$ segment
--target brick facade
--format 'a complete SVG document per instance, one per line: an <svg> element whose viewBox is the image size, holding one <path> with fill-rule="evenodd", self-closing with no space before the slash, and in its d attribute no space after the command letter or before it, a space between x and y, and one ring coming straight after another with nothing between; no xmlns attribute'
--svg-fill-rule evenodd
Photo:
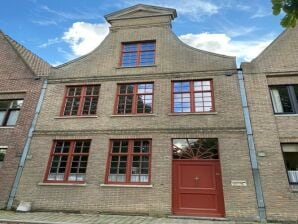
<svg viewBox="0 0 298 224"><path fill-rule="evenodd" d="M176 16L176 11L172 9L141 5L137 5L108 15L104 18L111 24L110 32L103 42L93 51L87 55L52 69L44 101L33 136L29 153L14 203L15 208L21 201L32 202L33 210L71 211L145 214L162 216L172 214L172 138L218 138L225 211L225 217L242 220L259 220L256 198L240 96L235 58L199 50L185 45L172 33L171 22ZM273 85L298 84L297 71L298 28L287 30L255 59L250 63L242 63L251 120L268 220L285 220L294 221L298 219L295 207L298 201L296 187L289 185L280 143L298 143L297 116L274 115L268 86ZM111 139L152 139L151 182L147 185L106 184L105 180ZM46 183L44 180L51 150L55 140L79 140L91 138L91 144L86 175L86 182L82 184L70 183ZM212 80L213 84L215 112L199 113L173 113L171 109L172 105L172 82L183 80ZM154 84L153 114L142 114L115 115L117 84L150 82ZM61 116L67 86L100 85L100 90L96 115L88 116ZM14 148L22 148L31 119L22 120L22 116L32 116L41 85L41 81L22 78L24 90L16 91L12 94L24 94L25 99L21 115L18 122L24 121L19 129L0 129L0 134L15 131L23 137L17 141L13 141L14 147L4 141L1 145L8 145L8 152ZM120 63L122 43L156 41L155 64L150 66L122 67ZM30 70L21 63L11 51L12 56L0 58L0 62L4 61L8 69L0 74L25 75L32 77L32 71L45 71L49 74L49 68L43 64ZM16 167L18 158L10 152L5 159L15 162L6 162L0 172L10 169L7 165ZM16 81L1 80L7 91L15 90ZM245 181L245 186L235 186L235 181ZM4 42L0 47L5 49L11 46ZM30 84L31 96L25 89ZM27 103L27 97L32 97L31 104ZM7 64L15 68L20 67L14 72ZM32 86L33 81L36 85L36 91ZM15 175L12 171L11 181ZM21 67L24 72L19 73ZM9 185L5 192L9 192Z"/></svg>
<svg viewBox="0 0 298 224"><path fill-rule="evenodd" d="M36 65L40 65L40 59L35 56L24 48L6 36L0 31L0 100L24 99L16 125L12 126L0 126L0 147L7 147L6 155L5 155L3 163L0 169L0 208L5 208L7 203L8 198L16 173L26 138L27 138L29 128L30 128L36 105L39 98L41 86L42 86L42 80L36 79L37 75L41 75L41 73L37 74L34 71L35 68L31 67L24 54L30 55L32 62L35 61ZM24 51L19 52L19 48Z"/></svg>
<svg viewBox="0 0 298 224"><path fill-rule="evenodd" d="M298 43L297 39L298 33L298 27L288 30L283 33L266 49L255 59L250 63L243 63L242 66L244 75L247 95L255 141L256 141L256 149L258 154L265 154L265 156L259 156L258 161L260 168L261 180L264 194L267 216L268 220L290 220L297 221L298 219L296 208L298 201L297 187L289 185L287 174L281 148L281 143L298 143L298 133L297 129L298 119L297 114L289 115L274 115L270 97L269 86L274 85L281 85L298 84L298 55L297 51L298 47Z"/></svg>
<svg viewBox="0 0 298 224"><path fill-rule="evenodd" d="M21 201L32 201L34 210L57 210L126 213L141 213L153 215L165 215L172 214L172 159L171 138L218 138L225 205L225 216L237 219L246 219L253 220L257 219L256 201L248 154L247 143L239 93L239 89L236 76L226 76L227 73L236 73L236 67L235 58L211 53L195 49L182 43L171 31L171 21L175 16L175 11L147 6L140 5L109 15L105 18L111 23L110 33L96 50L83 57L56 68L51 75L42 109L33 138L30 150L30 157L27 161L15 203L16 205ZM135 138L146 138L152 139L152 154L151 185L145 185L140 187L132 186L112 186L104 183L110 139L133 139ZM54 139L92 139L91 148L88 164L86 184L81 185L71 184L54 184L42 183L45 173L52 144ZM171 81L182 80L206 80L212 79L214 86L215 112L180 114L171 113ZM153 114L143 115L113 115L117 83L154 82L154 109ZM96 116L88 117L60 117L66 85L97 84L101 85ZM126 42L156 40L156 51L155 66L124 68L119 65L121 49L121 43ZM231 186L232 180L246 180L247 186L243 187Z"/></svg>

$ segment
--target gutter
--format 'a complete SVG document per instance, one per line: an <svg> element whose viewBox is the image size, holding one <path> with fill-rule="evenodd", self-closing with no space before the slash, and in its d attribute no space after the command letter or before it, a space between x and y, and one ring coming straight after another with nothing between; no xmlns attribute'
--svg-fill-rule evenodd
<svg viewBox="0 0 298 224"><path fill-rule="evenodd" d="M249 154L251 165L254 184L256 195L258 212L259 214L259 218L262 223L266 223L266 211L263 193L262 189L261 182L260 174L258 166L257 159L255 144L254 139L250 117L248 106L246 93L243 73L241 68L237 70L237 74L239 83L241 100L242 104L243 113L245 124L248 143L249 150Z"/></svg>
<svg viewBox="0 0 298 224"><path fill-rule="evenodd" d="M41 108L44 98L46 89L47 87L47 79L44 79L39 98L38 103L36 107L35 112L27 138L24 146L16 175L11 192L10 193L9 198L7 204L7 210L11 210L13 205L14 199L16 195L18 188L21 176L23 171L27 156L29 152L30 146L32 139L33 131L34 131Z"/></svg>

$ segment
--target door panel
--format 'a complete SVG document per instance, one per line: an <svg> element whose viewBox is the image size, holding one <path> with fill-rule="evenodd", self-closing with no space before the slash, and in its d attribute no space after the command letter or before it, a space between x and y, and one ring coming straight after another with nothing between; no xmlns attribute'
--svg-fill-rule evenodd
<svg viewBox="0 0 298 224"><path fill-rule="evenodd" d="M173 160L173 213L181 215L192 215L205 216L224 217L224 204L220 171L219 160Z"/></svg>

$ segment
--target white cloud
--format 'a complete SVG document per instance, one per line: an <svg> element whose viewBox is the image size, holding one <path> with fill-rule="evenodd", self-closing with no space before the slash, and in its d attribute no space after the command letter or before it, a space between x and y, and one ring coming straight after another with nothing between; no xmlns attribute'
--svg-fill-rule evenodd
<svg viewBox="0 0 298 224"><path fill-rule="evenodd" d="M230 37L225 34L221 33L217 34L203 33L198 34L188 34L179 36L180 39L189 45L196 48L216 53L232 56L236 56L239 61L250 61L263 51L272 41L274 37L266 37L254 40L242 41L233 41Z"/></svg>
<svg viewBox="0 0 298 224"><path fill-rule="evenodd" d="M58 38L52 38L54 39L49 39L47 42L40 45L37 47L44 48L45 48L52 45L60 43L62 41Z"/></svg>
<svg viewBox="0 0 298 224"><path fill-rule="evenodd" d="M271 11L263 9L264 8L258 8L250 18L253 19L257 18L261 18L272 15Z"/></svg>
<svg viewBox="0 0 298 224"><path fill-rule="evenodd" d="M83 22L75 22L64 34L62 38L65 42L69 44L72 51L75 56L81 56L90 52L94 49L101 43L108 33L109 29L108 27L109 27L107 23L95 24Z"/></svg>

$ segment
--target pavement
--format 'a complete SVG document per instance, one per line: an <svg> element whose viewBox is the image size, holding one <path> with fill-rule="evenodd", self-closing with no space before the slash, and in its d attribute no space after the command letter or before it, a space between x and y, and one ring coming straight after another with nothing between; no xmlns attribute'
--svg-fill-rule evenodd
<svg viewBox="0 0 298 224"><path fill-rule="evenodd" d="M0 210L0 224L29 224L27 223L35 224L229 224L244 223L242 222L229 221L224 219L220 220L207 220L191 218L181 218L183 217L170 218L168 217L160 218L145 216L130 216L118 215L96 214L80 214L53 212L37 212L25 213L10 211ZM248 222L245 223L248 224Z"/></svg>

